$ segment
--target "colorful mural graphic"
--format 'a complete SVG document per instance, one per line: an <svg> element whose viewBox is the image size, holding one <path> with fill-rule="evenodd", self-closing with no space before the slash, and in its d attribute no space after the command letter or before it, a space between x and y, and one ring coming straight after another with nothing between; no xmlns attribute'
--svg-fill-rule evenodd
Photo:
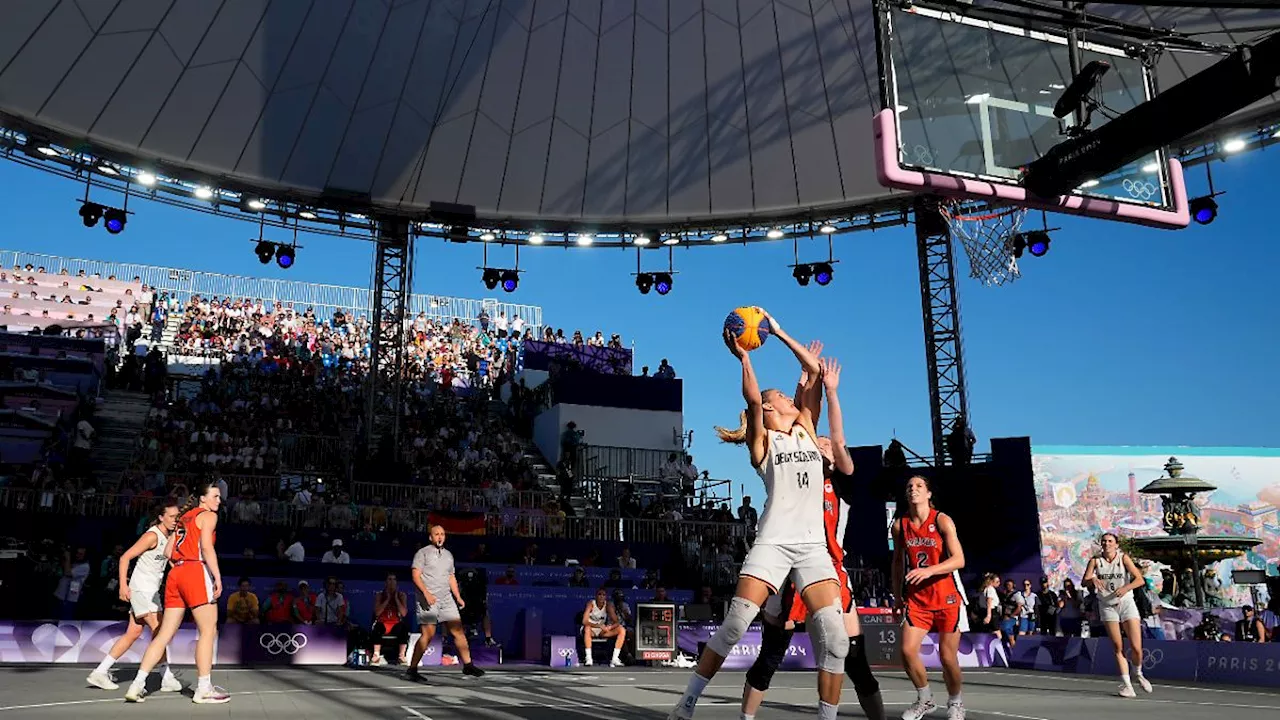
<svg viewBox="0 0 1280 720"><path fill-rule="evenodd" d="M1199 477L1218 487L1216 491L1198 496L1203 534L1261 538L1264 542L1242 558L1220 562L1214 569L1224 599L1229 606L1251 602L1249 589L1231 584L1233 568L1265 568L1274 576L1280 557L1280 449L1241 448L1035 446L1033 450L1033 466L1040 513L1043 566L1053 585L1057 586L1068 576L1079 582L1089 557L1098 551L1097 537L1105 529L1131 538L1163 535L1160 497L1140 494L1141 488L1164 474L1163 467L1170 457L1177 457L1185 467L1184 474ZM1160 584L1158 571L1149 571Z"/></svg>

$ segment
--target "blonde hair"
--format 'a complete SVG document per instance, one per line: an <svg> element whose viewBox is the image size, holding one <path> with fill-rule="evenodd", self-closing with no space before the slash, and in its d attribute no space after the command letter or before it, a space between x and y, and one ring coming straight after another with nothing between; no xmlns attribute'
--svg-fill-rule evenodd
<svg viewBox="0 0 1280 720"><path fill-rule="evenodd" d="M732 444L740 445L746 443L747 429L748 425L747 418L747 411L743 410L740 414L740 422L739 427L735 429L731 429L719 426L714 427L715 432L722 442Z"/></svg>
<svg viewBox="0 0 1280 720"><path fill-rule="evenodd" d="M210 480L206 480L197 483L195 487L200 492L189 494L179 510L179 516L182 516L199 505L201 498L207 493L210 488L217 486L217 482Z"/></svg>
<svg viewBox="0 0 1280 720"><path fill-rule="evenodd" d="M988 572L983 575L981 586L984 588L997 584L998 576L995 572Z"/></svg>

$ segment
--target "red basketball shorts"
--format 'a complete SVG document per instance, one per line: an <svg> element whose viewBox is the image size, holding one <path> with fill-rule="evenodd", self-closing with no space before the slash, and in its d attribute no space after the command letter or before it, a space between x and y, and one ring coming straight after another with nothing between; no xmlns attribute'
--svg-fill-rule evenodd
<svg viewBox="0 0 1280 720"><path fill-rule="evenodd" d="M184 562L170 569L165 585L164 608L193 608L216 602L213 591L213 582L204 564L200 562Z"/></svg>
<svg viewBox="0 0 1280 720"><path fill-rule="evenodd" d="M930 632L943 633L959 632L961 628L961 617L963 608L961 604L950 605L940 608L925 608L914 604L908 603L906 615L906 621L908 625Z"/></svg>

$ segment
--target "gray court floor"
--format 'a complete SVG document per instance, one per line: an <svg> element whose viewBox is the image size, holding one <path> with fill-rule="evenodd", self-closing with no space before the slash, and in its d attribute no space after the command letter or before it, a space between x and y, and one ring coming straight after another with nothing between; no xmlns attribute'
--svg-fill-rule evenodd
<svg viewBox="0 0 1280 720"><path fill-rule="evenodd" d="M74 666L0 666L0 718L165 718L182 717L269 718L388 718L398 720L490 720L613 719L664 720L688 679L688 670L608 669L562 671L533 668L496 669L480 680L465 678L454 668L433 670L415 685L393 671L333 668L217 669L214 680L234 694L230 704L200 707L189 702L189 694L153 694L143 705L124 704L120 692L107 692L85 686L83 679L90 668ZM1213 687L1190 684L1157 685L1154 694L1128 700L1116 697L1113 679L985 669L966 673L965 699L970 719L1013 718L1019 720L1136 720L1205 719L1259 720L1280 717L1280 690ZM779 673L758 719L797 720L816 716L812 673ZM699 706L697 720L736 720L743 679L742 673L723 673L714 680ZM880 672L878 676L892 717L898 717L915 695L901 672ZM846 691L841 717L863 717L851 691ZM127 681L131 673L127 665L117 676ZM945 692L934 675L935 693ZM946 718L941 710L931 717Z"/></svg>

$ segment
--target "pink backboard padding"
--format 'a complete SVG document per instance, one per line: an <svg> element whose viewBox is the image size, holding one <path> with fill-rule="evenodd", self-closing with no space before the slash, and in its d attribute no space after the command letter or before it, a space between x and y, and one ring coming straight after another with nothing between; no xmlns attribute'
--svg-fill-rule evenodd
<svg viewBox="0 0 1280 720"><path fill-rule="evenodd" d="M900 165L896 117L894 110L884 109L874 117L875 145L879 183L887 187L914 192L925 192L955 197L998 200L1031 208L1130 223L1166 229L1183 229L1191 222L1188 201L1181 163L1175 159L1168 159L1168 179L1173 208L1168 210L1150 206L1120 202L1103 198L1078 195L1066 195L1052 201L1031 195L1021 186L905 168Z"/></svg>

